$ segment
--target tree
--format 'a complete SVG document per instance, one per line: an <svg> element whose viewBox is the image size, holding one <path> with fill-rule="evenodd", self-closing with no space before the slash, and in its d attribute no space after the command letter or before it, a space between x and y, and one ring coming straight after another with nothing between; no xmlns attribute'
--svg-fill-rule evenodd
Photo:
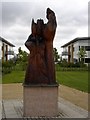
<svg viewBox="0 0 90 120"><path fill-rule="evenodd" d="M19 47L18 52L18 57L19 61L27 62L25 61L27 61L28 53L27 52L22 50L21 47Z"/></svg>
<svg viewBox="0 0 90 120"><path fill-rule="evenodd" d="M85 57L87 57L87 54L84 47L81 47L78 53L78 57L80 58L82 64L84 64L85 60Z"/></svg>
<svg viewBox="0 0 90 120"><path fill-rule="evenodd" d="M17 57L18 55L18 60L17 61L19 65L20 63L20 67L21 66L23 70L25 70L27 65L28 59L28 53L27 52L22 50L21 47L19 47Z"/></svg>
<svg viewBox="0 0 90 120"><path fill-rule="evenodd" d="M56 62L58 62L58 60L60 57L58 54L58 52L56 48L53 48L54 60Z"/></svg>

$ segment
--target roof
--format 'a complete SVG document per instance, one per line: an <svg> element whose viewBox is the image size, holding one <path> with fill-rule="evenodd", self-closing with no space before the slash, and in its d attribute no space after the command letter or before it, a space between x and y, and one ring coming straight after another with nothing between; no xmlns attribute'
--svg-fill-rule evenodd
<svg viewBox="0 0 90 120"><path fill-rule="evenodd" d="M65 47L71 44L72 43L82 40L90 40L90 37L78 37L74 39L60 47Z"/></svg>
<svg viewBox="0 0 90 120"><path fill-rule="evenodd" d="M0 37L0 41L1 41L13 47L15 47L13 44L4 39L5 38Z"/></svg>

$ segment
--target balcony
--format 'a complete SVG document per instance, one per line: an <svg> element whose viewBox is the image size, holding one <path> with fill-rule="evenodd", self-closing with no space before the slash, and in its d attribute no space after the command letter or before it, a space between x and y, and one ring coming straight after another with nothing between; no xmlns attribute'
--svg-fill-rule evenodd
<svg viewBox="0 0 90 120"><path fill-rule="evenodd" d="M8 51L4 54L7 55L14 55L14 51Z"/></svg>
<svg viewBox="0 0 90 120"><path fill-rule="evenodd" d="M68 56L68 52L67 51L63 51L62 54L62 56Z"/></svg>

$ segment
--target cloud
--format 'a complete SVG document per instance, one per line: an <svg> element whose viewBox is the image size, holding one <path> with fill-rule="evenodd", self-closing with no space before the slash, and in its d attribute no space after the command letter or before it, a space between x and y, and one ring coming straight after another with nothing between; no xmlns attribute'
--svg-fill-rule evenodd
<svg viewBox="0 0 90 120"><path fill-rule="evenodd" d="M14 24L15 23L21 24L24 25L29 25L32 18L36 18L35 19L39 18L43 16L44 18L44 11L43 7L39 5L34 3L35 2L27 2L29 3L25 2L19 2L21 3L15 2L14 3L12 2L8 3L3 3L2 6L2 14L3 26L9 25L9 26Z"/></svg>
<svg viewBox="0 0 90 120"><path fill-rule="evenodd" d="M88 0L67 0L59 1L51 0L53 1L45 0L46 1L38 0L33 0L27 1L29 0L24 0L24 2L2 2L2 36L14 44L15 44L16 48L14 49L16 49L20 46L24 49L26 50L24 46L24 43L29 35L31 31L31 21L33 17L35 19L35 23L38 18L42 18L46 24L47 21L46 16L46 8L49 7L54 10L57 20L57 29L55 37L54 44L57 48L60 48L61 45L68 41L69 41L75 37L84 36L82 35L87 36L88 17ZM0 27L1 29L1 25L0 23Z"/></svg>
<svg viewBox="0 0 90 120"><path fill-rule="evenodd" d="M75 32L76 34L77 29L78 28L74 26L70 26L64 27L66 26L61 26L60 28L60 25L57 29L56 36L61 39L65 38L69 39L67 38L71 38L69 37L74 34Z"/></svg>

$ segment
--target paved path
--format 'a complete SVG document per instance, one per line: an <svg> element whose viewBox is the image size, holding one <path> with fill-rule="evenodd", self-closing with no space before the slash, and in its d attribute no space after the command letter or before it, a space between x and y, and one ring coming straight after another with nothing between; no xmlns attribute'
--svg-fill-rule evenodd
<svg viewBox="0 0 90 120"><path fill-rule="evenodd" d="M60 85L62 86L59 86L59 94L58 105L58 109L59 113L57 118L87 118L88 116L88 111L87 113L88 105L88 94L71 88L64 86ZM27 119L23 118L23 89L22 84L4 84L2 87L2 96L3 100L4 101L0 102L0 111L2 106L3 109L2 116L4 118L20 118L24 120L24 119L26 120ZM29 120L38 120L34 118L35 119L30 118ZM41 120L45 120L44 118L38 119ZM1 115L1 110L0 112L0 117ZM52 119L55 120L55 118ZM47 120L49 120L48 118Z"/></svg>
<svg viewBox="0 0 90 120"><path fill-rule="evenodd" d="M76 105L73 104L68 101L64 100L63 98L59 98L58 103L58 110L59 112L57 118L87 118L88 116L88 112L85 110L81 108L76 106ZM2 111L3 115L2 113L2 118L23 118L23 101L19 99L14 100L16 99L11 99L9 100L3 100L2 104L2 108L3 112ZM43 120L42 118L41 120Z"/></svg>
<svg viewBox="0 0 90 120"><path fill-rule="evenodd" d="M84 92L78 91L80 90L73 89L69 87L61 85L60 84L58 91L58 93L59 97L63 98L78 106L79 106L87 110L88 110L88 94ZM8 99L6 100L11 99L23 99L23 88L22 84L18 83L20 84L16 83L18 84L3 84L2 89L2 98L4 99Z"/></svg>

